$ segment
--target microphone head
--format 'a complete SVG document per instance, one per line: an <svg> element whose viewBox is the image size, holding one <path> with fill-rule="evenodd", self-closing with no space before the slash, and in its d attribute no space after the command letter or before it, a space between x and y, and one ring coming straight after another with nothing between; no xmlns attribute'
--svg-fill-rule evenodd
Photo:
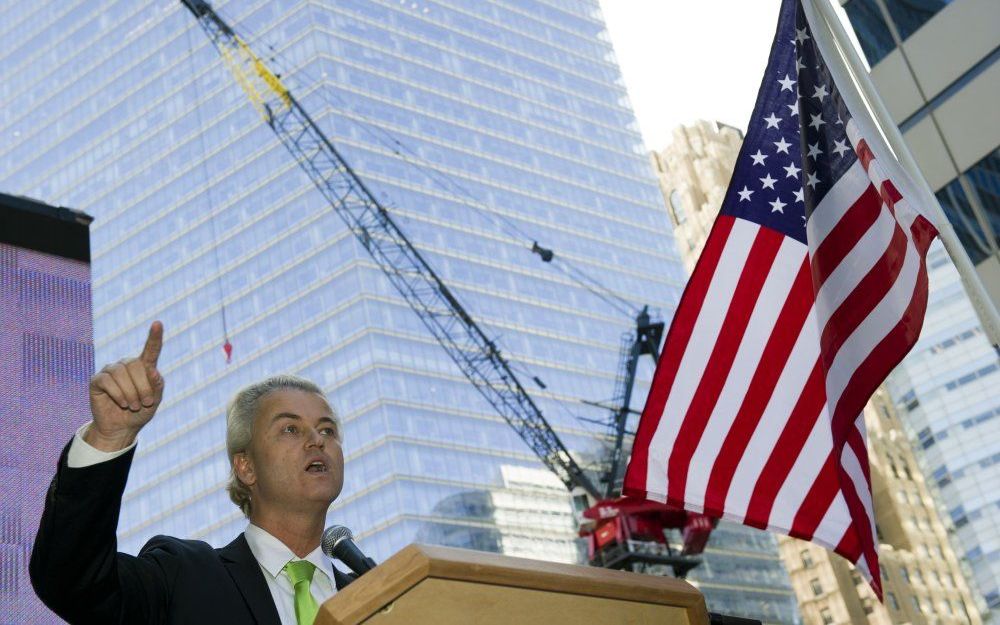
<svg viewBox="0 0 1000 625"><path fill-rule="evenodd" d="M334 525L326 529L323 534L321 544L322 550L328 557L335 558L334 551L339 543L344 540L353 540L353 535L350 529L344 526L338 525Z"/></svg>

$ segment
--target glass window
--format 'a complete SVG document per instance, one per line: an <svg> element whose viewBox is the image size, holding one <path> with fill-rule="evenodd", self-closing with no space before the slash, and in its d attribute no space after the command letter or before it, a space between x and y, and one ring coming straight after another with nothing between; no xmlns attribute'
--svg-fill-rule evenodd
<svg viewBox="0 0 1000 625"><path fill-rule="evenodd" d="M806 549L801 551L801 558L803 566L807 568L813 566L813 560L810 551Z"/></svg>
<svg viewBox="0 0 1000 625"><path fill-rule="evenodd" d="M963 246L966 250L974 264L978 264L991 254L991 246L977 219L957 178L939 191L936 195L946 215L953 226Z"/></svg>
<svg viewBox="0 0 1000 625"><path fill-rule="evenodd" d="M810 582L811 587L815 596L820 596L823 592L822 587L818 578L813 578Z"/></svg>
<svg viewBox="0 0 1000 625"><path fill-rule="evenodd" d="M952 0L886 0L886 6L902 40L906 40L911 35L939 11L949 4Z"/></svg>
<svg viewBox="0 0 1000 625"><path fill-rule="evenodd" d="M897 599L893 592L886 592L886 599L888 604L892 610L899 610L899 604Z"/></svg>
<svg viewBox="0 0 1000 625"><path fill-rule="evenodd" d="M820 612L821 617L824 625L831 625L834 621L832 613L829 608L823 608Z"/></svg>
<svg viewBox="0 0 1000 625"><path fill-rule="evenodd" d="M686 213L684 209L682 198L678 190L675 189L670 192L670 202L676 224L680 225L686 222Z"/></svg>
<svg viewBox="0 0 1000 625"><path fill-rule="evenodd" d="M887 24L883 18L875 0L851 0L844 7L864 53L872 67L886 56L896 47Z"/></svg>

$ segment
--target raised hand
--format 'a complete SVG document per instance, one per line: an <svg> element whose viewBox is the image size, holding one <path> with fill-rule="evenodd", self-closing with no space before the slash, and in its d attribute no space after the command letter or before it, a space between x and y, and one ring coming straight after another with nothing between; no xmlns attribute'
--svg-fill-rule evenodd
<svg viewBox="0 0 1000 625"><path fill-rule="evenodd" d="M157 369L157 362L163 344L163 326L161 322L153 321L144 348L138 357L126 359L107 365L91 378L89 392L93 423L84 436L87 443L103 451L114 451L125 448L133 442L137 434L153 417L162 399L164 380Z"/></svg>

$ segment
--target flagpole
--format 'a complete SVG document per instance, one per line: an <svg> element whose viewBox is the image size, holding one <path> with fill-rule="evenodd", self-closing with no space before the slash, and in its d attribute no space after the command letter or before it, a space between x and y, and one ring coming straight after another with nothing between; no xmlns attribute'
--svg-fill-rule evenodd
<svg viewBox="0 0 1000 625"><path fill-rule="evenodd" d="M924 204L932 211L940 238L960 275L964 287L979 317L985 333L995 349L1000 350L1000 315L981 281L971 260L907 146L899 129L877 91L854 45L829 0L801 0L810 3L821 15L843 56L830 55L836 57L824 59L828 64L842 65L846 59L847 67L841 67L846 76L852 76L859 91L874 115L876 123L898 159L917 185ZM822 37L826 34L813 32L814 36Z"/></svg>

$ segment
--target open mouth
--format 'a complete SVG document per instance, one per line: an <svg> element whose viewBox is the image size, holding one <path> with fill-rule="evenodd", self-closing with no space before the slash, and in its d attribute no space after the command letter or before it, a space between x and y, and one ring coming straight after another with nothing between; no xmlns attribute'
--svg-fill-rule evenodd
<svg viewBox="0 0 1000 625"><path fill-rule="evenodd" d="M309 464L306 468L306 472L319 473L326 473L328 470L327 466L321 462L317 461Z"/></svg>

